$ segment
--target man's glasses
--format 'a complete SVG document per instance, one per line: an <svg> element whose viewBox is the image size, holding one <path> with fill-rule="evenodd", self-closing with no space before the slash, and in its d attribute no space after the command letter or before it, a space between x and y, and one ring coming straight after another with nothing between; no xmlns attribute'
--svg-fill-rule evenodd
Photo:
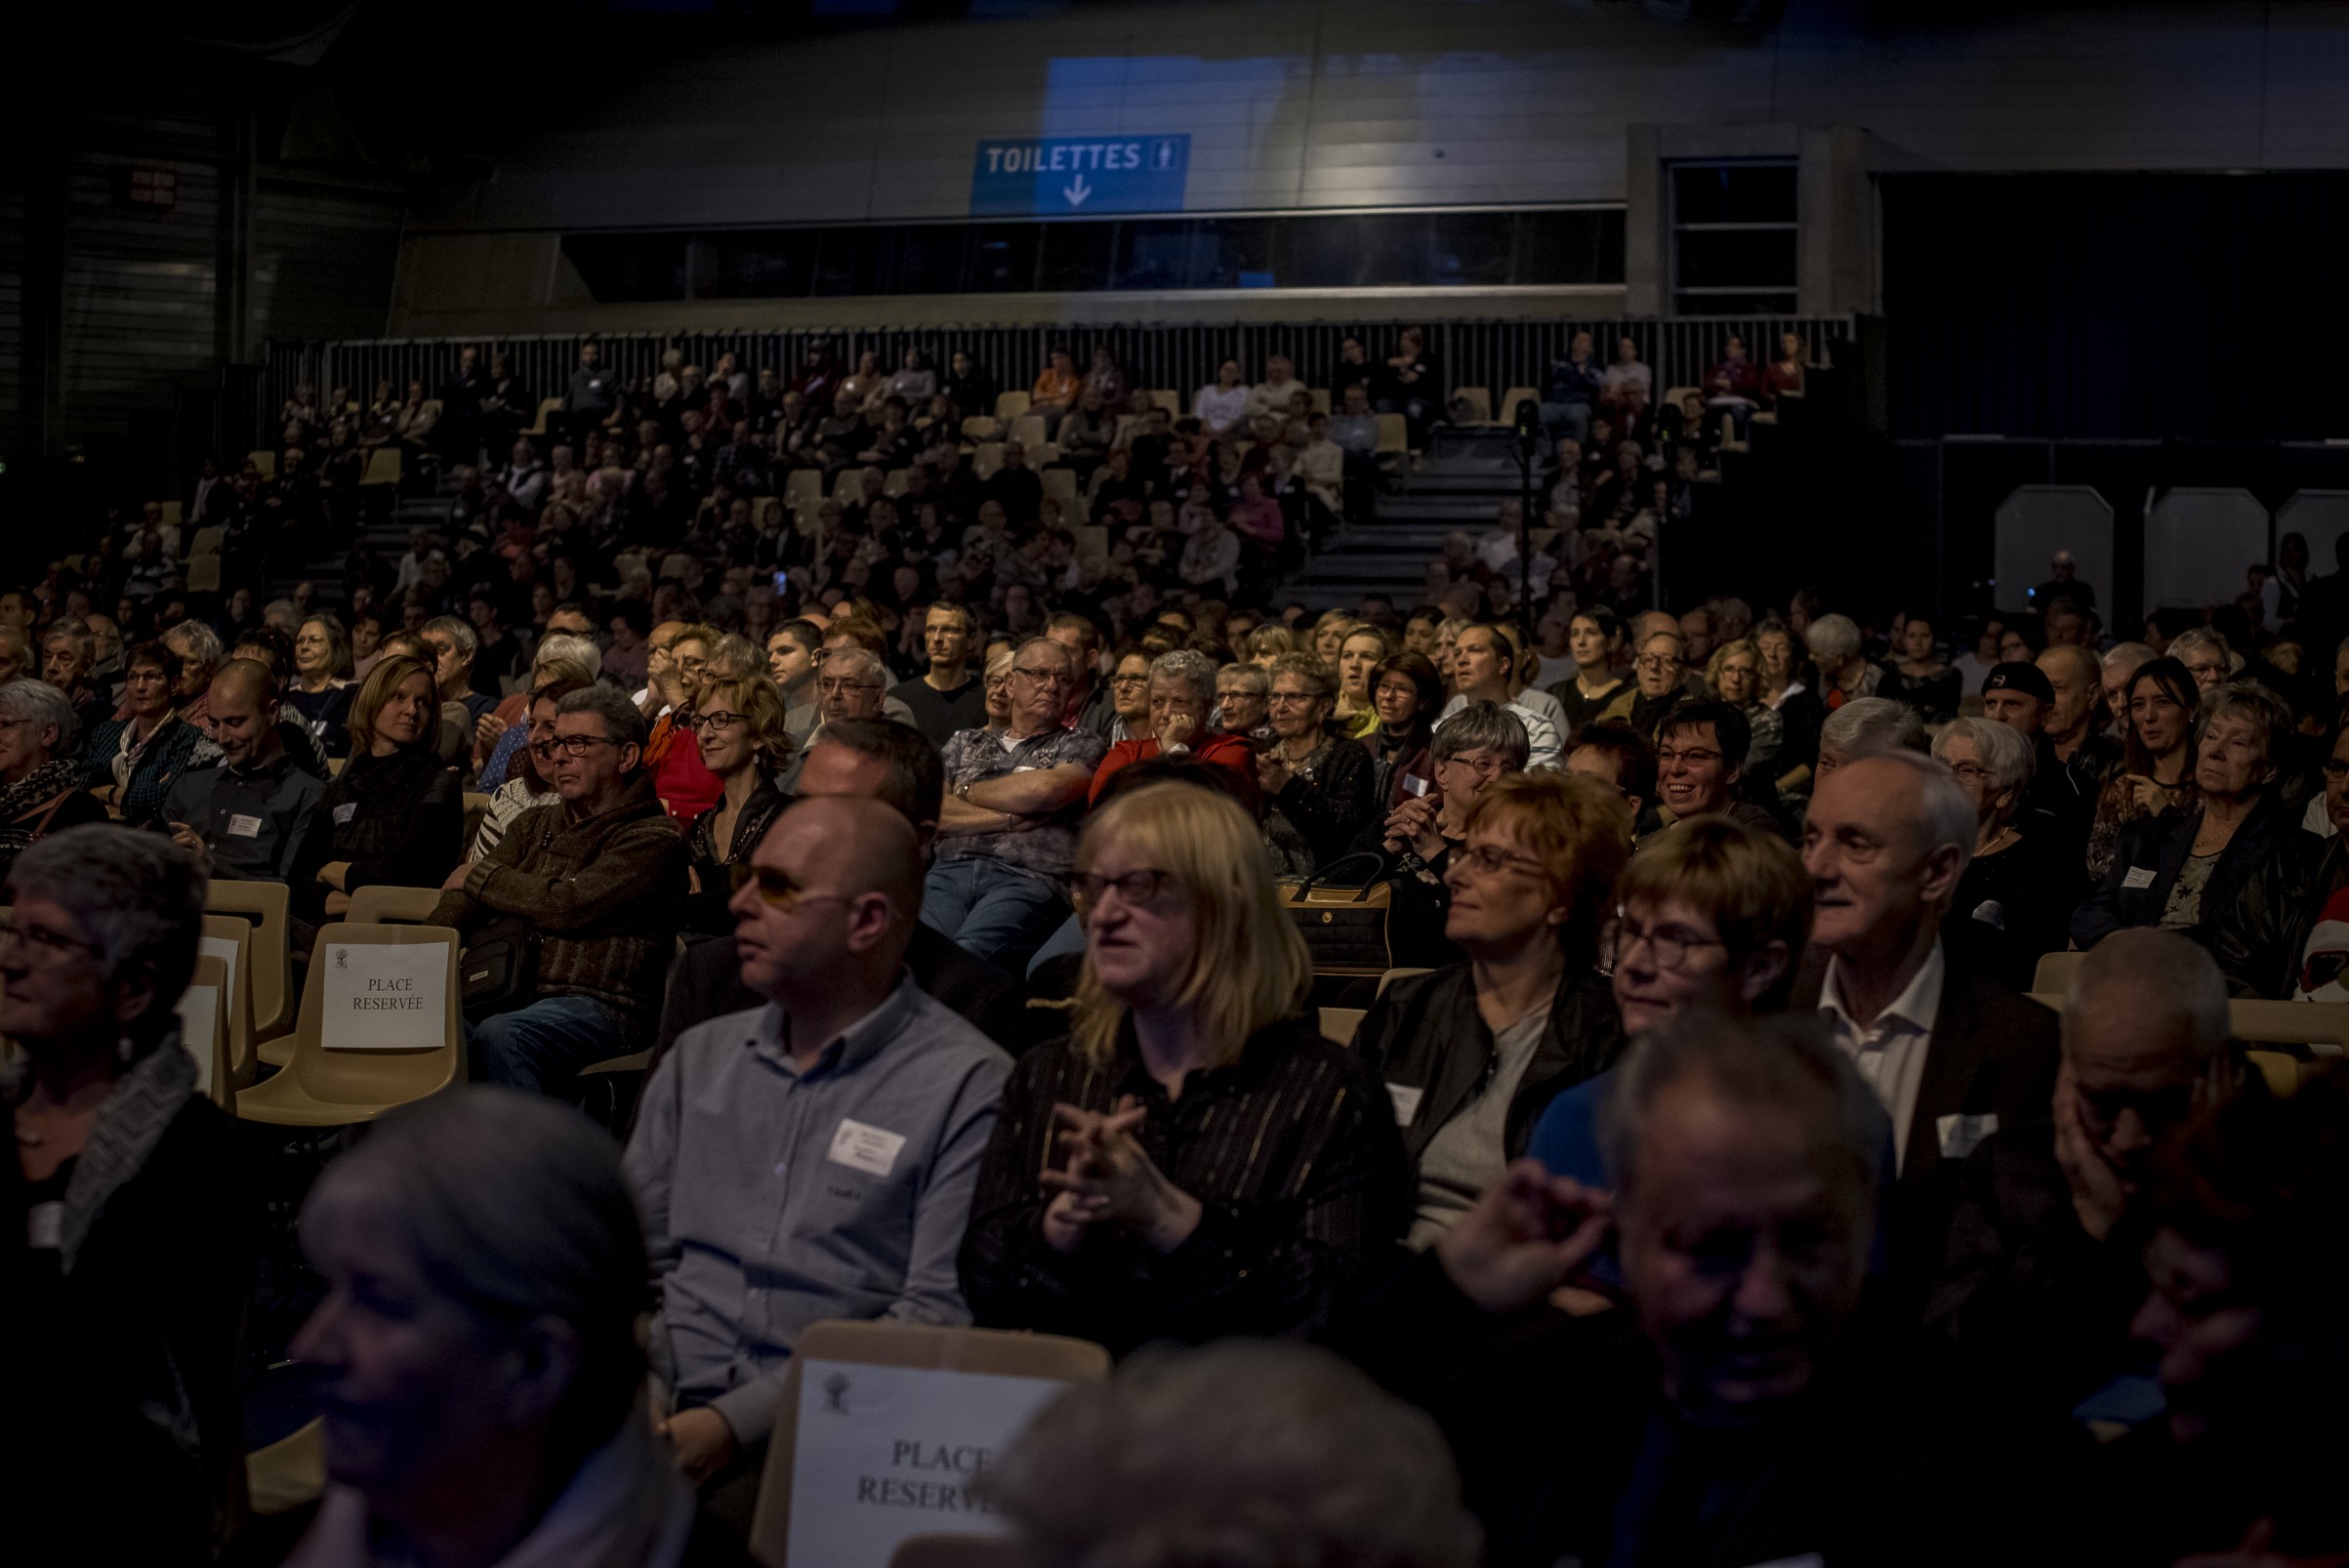
<svg viewBox="0 0 2349 1568"><path fill-rule="evenodd" d="M1636 661L1638 669L1657 673L1679 669L1683 663L1679 658L1670 656L1642 656Z"/></svg>
<svg viewBox="0 0 2349 1568"><path fill-rule="evenodd" d="M531 751L540 761L551 761L558 754L575 759L584 759L595 746L620 746L622 742L599 736L571 735L555 737L531 744Z"/></svg>
<svg viewBox="0 0 2349 1568"><path fill-rule="evenodd" d="M1069 682L1071 677L1063 670L1052 668L1027 667L1014 666L1012 673L1039 686L1064 685Z"/></svg>
<svg viewBox="0 0 2349 1568"><path fill-rule="evenodd" d="M817 689L820 694L838 695L859 690L882 690L882 682L874 681L861 681L845 678L818 680Z"/></svg>
<svg viewBox="0 0 2349 1568"><path fill-rule="evenodd" d="M1173 880L1172 873L1154 869L1139 869L1112 877L1092 873L1077 873L1067 880L1073 903L1079 908L1089 910L1096 905L1104 892L1114 887L1128 906L1146 908L1157 902Z"/></svg>

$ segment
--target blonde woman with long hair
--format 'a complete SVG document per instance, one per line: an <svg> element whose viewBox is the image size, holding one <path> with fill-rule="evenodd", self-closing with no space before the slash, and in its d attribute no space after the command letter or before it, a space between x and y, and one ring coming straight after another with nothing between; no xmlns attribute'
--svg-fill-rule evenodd
<svg viewBox="0 0 2349 1568"><path fill-rule="evenodd" d="M982 1168L960 1263L965 1295L980 1325L1074 1334L1123 1352L1152 1341L1301 1334L1323 1323L1337 1295L1399 1235L1407 1211L1402 1147L1385 1088L1358 1055L1324 1039L1297 1017L1312 975L1306 949L1280 905L1254 822L1226 796L1172 781L1119 795L1092 817L1077 849L1074 896L1088 933L1070 1036L1029 1051L1012 1074Z"/></svg>

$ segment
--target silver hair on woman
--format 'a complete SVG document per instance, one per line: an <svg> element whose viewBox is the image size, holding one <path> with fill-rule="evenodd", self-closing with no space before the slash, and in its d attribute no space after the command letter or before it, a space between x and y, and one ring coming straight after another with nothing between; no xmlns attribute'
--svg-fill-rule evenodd
<svg viewBox="0 0 2349 1568"><path fill-rule="evenodd" d="M1150 664L1149 672L1152 682L1165 681L1181 683L1189 688L1195 701L1204 708L1212 708L1215 701L1216 670L1213 662L1201 653L1188 649L1176 649L1161 655Z"/></svg>
<svg viewBox="0 0 2349 1568"><path fill-rule="evenodd" d="M37 728L54 724L58 729L58 740L47 748L53 760L70 754L77 741L79 722L71 702L64 692L45 681L34 680L21 680L0 685L0 717L29 722Z"/></svg>
<svg viewBox="0 0 2349 1568"><path fill-rule="evenodd" d="M1821 743L1834 749L1846 761L1882 751L1897 750L1922 752L1927 744L1923 722L1915 710L1893 699L1876 697L1851 699L1829 716L1822 724Z"/></svg>
<svg viewBox="0 0 2349 1568"><path fill-rule="evenodd" d="M1039 1414L986 1485L998 1507L1012 1519L1029 1568L1190 1568L1207 1563L1290 1568L1320 1564L1364 1568L1470 1568L1480 1555L1481 1531L1462 1506L1455 1464L1432 1419L1380 1390L1367 1376L1326 1351L1296 1344L1234 1340L1200 1349L1145 1351L1132 1358L1108 1382L1073 1387Z"/></svg>
<svg viewBox="0 0 2349 1568"><path fill-rule="evenodd" d="M162 836L112 824L87 824L41 838L19 854L7 881L18 904L34 899L55 903L73 917L95 946L109 982L121 981L143 968L148 971L159 1006L150 1009L135 1035L149 1046L175 1022L172 1009L186 988L197 956L208 880L191 856Z"/></svg>

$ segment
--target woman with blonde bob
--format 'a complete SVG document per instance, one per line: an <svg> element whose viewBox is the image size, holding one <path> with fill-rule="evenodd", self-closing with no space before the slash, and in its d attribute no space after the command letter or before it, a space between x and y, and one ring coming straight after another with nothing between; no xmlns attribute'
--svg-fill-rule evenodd
<svg viewBox="0 0 2349 1568"><path fill-rule="evenodd" d="M1306 1335L1325 1320L1336 1298L1402 1229L1404 1160L1385 1088L1359 1055L1327 1041L1296 1017L1311 977L1307 952L1280 906L1254 822L1229 799L1190 785L1167 782L1121 795L1093 814L1078 846L1072 891L1088 932L1070 1037L1030 1050L1013 1071L982 1168L960 1263L965 1296L980 1325L1076 1335L1123 1353L1148 1341Z"/></svg>

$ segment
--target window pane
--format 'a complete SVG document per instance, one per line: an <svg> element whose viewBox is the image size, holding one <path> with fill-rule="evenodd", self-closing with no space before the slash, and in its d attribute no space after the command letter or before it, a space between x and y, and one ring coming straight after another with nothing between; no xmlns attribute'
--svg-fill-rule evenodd
<svg viewBox="0 0 2349 1568"><path fill-rule="evenodd" d="M1562 212L1533 212L1517 215L1517 259L1511 281L1521 284L1583 284L1623 282L1625 219L1620 210Z"/></svg>
<svg viewBox="0 0 2349 1568"><path fill-rule="evenodd" d="M1048 292L1089 292L1112 288L1117 246L1117 225L1113 223L1066 223L1042 226L1042 258L1039 269L1039 289Z"/></svg>
<svg viewBox="0 0 2349 1568"><path fill-rule="evenodd" d="M1676 284L1682 288L1728 286L1791 287L1796 283L1796 244L1793 230L1719 230L1679 234Z"/></svg>
<svg viewBox="0 0 2349 1568"><path fill-rule="evenodd" d="M1433 221L1432 269L1423 281L1436 286L1504 285L1512 280L1516 219L1510 212L1437 214Z"/></svg>
<svg viewBox="0 0 2349 1568"><path fill-rule="evenodd" d="M1675 225L1721 223L1794 222L1796 215L1796 169L1790 163L1675 164L1672 169Z"/></svg>
<svg viewBox="0 0 2349 1568"><path fill-rule="evenodd" d="M893 230L894 252L884 292L896 294L953 294L961 291L968 231L964 225L909 226Z"/></svg>
<svg viewBox="0 0 2349 1568"><path fill-rule="evenodd" d="M964 274L963 292L978 293L1034 291L1039 225L971 225L970 242Z"/></svg>
<svg viewBox="0 0 2349 1568"><path fill-rule="evenodd" d="M1200 221L1191 257L1191 273L1183 288L1225 289L1274 286L1273 219L1225 219Z"/></svg>
<svg viewBox="0 0 2349 1568"><path fill-rule="evenodd" d="M1186 286L1182 280L1188 276L1192 225L1182 220L1122 223L1113 288L1131 291L1168 290Z"/></svg>
<svg viewBox="0 0 2349 1568"><path fill-rule="evenodd" d="M726 231L697 236L693 249L693 298L706 299L804 297L809 293L813 274L817 234L812 230L768 230L764 231Z"/></svg>
<svg viewBox="0 0 2349 1568"><path fill-rule="evenodd" d="M881 230L845 227L819 230L813 293L823 297L859 296L877 293Z"/></svg>
<svg viewBox="0 0 2349 1568"><path fill-rule="evenodd" d="M1358 259L1351 281L1353 286L1409 286L1421 283L1428 276L1432 217L1424 214L1368 215L1361 220Z"/></svg>
<svg viewBox="0 0 2349 1568"><path fill-rule="evenodd" d="M1350 216L1294 218L1286 221L1284 286L1307 288L1330 288L1354 286L1363 252L1362 234L1363 219Z"/></svg>
<svg viewBox="0 0 2349 1568"><path fill-rule="evenodd" d="M577 268L594 298L601 302L678 301L686 298L687 234L595 234L566 236L563 252Z"/></svg>

